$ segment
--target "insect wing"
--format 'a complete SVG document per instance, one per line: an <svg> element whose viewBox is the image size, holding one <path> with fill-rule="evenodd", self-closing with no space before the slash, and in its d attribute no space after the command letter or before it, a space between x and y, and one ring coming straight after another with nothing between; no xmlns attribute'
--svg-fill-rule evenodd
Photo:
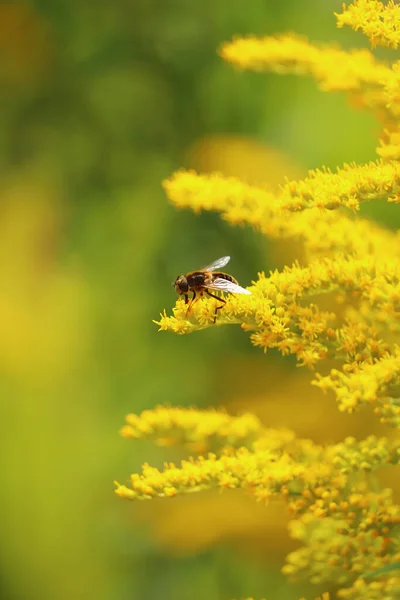
<svg viewBox="0 0 400 600"><path fill-rule="evenodd" d="M221 278L217 278L209 284L207 284L207 288L211 290L240 294L252 295L250 291L230 281Z"/></svg>
<svg viewBox="0 0 400 600"><path fill-rule="evenodd" d="M227 265L230 260L230 256L225 256L216 260L210 264L202 268L204 269L201 270L208 271L213 271L219 269L221 269Z"/></svg>

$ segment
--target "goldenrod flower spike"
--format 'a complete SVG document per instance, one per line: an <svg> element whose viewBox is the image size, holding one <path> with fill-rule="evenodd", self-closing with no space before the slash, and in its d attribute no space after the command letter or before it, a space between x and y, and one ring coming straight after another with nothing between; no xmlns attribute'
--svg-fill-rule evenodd
<svg viewBox="0 0 400 600"><path fill-rule="evenodd" d="M339 469L342 474L347 474L359 471L369 472L385 465L400 465L400 440L389 441L386 437L377 438L376 436L372 435L363 440L359 441L352 437L347 437L343 442L336 445L332 454L332 461L335 467Z"/></svg>
<svg viewBox="0 0 400 600"><path fill-rule="evenodd" d="M257 38L257 37L238 38L223 44L219 51L222 58L239 68L256 71L268 71L280 74L310 75L317 81L323 91L341 91L353 93L357 93L364 105L370 108L379 109L389 114L391 113L383 94L383 90L393 76L391 69L386 65L375 58L371 52L364 49L360 50L344 51L336 45L319 45L310 43L306 38L291 34L286 34L278 36Z"/></svg>
<svg viewBox="0 0 400 600"><path fill-rule="evenodd" d="M295 211L313 207L333 209L343 206L354 210L358 209L361 203L374 200L389 199L400 192L400 165L396 162L385 162L378 161L359 166L355 164L347 165L333 173L326 169L311 171L306 179L287 183L282 189L282 196L278 199L282 208Z"/></svg>
<svg viewBox="0 0 400 600"><path fill-rule="evenodd" d="M359 442L350 437L335 446L321 447L308 440L297 439L288 433L265 430L252 449L224 450L219 457L214 454L184 461L179 468L169 462L162 471L145 464L141 474L132 474L129 486L116 483L116 492L120 497L133 500L160 497L167 498L211 488L226 489L239 488L253 495L258 500L267 501L277 494L286 498L291 515L290 532L292 537L303 542L302 547L288 555L283 571L291 577L303 574L313 583L333 582L347 586L340 591L339 597L356 599L369 598L369 590L374 588L389 595L398 584L398 577L365 583L361 575L380 568L389 562L395 564L400 558L400 544L396 537L400 524L400 507L394 503L391 491L369 492L365 482L354 474L368 472L383 466L400 464L400 440L390 441L386 438L370 437ZM160 418L159 410L148 412L142 422L158 422ZM171 410L171 421L177 421L177 415ZM365 596L357 595L355 591L360 590ZM129 421L136 422L131 415ZM387 553L388 543L391 547Z"/></svg>
<svg viewBox="0 0 400 600"><path fill-rule="evenodd" d="M226 298L226 303L221 311L219 311L217 319L215 319L215 310L217 302L213 299L203 298L194 304L189 316L186 318L186 311L187 307L181 299L176 300L176 305L173 309L173 316L168 316L165 310L160 316L160 321L152 321L159 326L159 331L171 331L181 335L205 329L211 326L218 326L226 324L240 324L246 322L251 329L248 318L254 310L251 308L254 303L254 299L249 300L251 296L245 296L235 297L231 296Z"/></svg>
<svg viewBox="0 0 400 600"><path fill-rule="evenodd" d="M222 58L240 68L258 71L269 71L282 74L310 75L316 80L323 91L342 91L348 93L357 105L372 110L388 126L397 131L397 124L400 117L399 78L399 64L385 64L376 59L368 50L345 51L336 46L320 46L311 43L305 38L290 34L260 38L253 37L238 38L221 46L220 53ZM400 8L392 1L386 6L377 1L360 0L346 9L342 15L338 15L338 25L349 24L366 31L373 42L396 47L400 38L399 19ZM398 146L395 136L388 140L382 140L378 153L384 160L398 160Z"/></svg>
<svg viewBox="0 0 400 600"><path fill-rule="evenodd" d="M343 13L336 14L338 27L347 25L356 30L361 30L369 39L373 47L378 45L393 48L398 48L400 44L400 7L398 3L393 0L389 0L386 4L377 0L356 0L348 6L343 5Z"/></svg>
<svg viewBox="0 0 400 600"><path fill-rule="evenodd" d="M131 487L117 484L116 494L129 499L145 499L156 497L172 496L210 488L243 488L254 494L256 498L266 500L271 496L282 492L293 500L292 509L297 515L312 507L315 497L323 499L315 507L321 517L321 509L334 510L330 503L341 496L339 490L345 488L350 475L363 471L371 471L385 465L391 464L396 465L400 460L400 441L389 442L386 438L379 439L372 436L360 442L348 437L343 443L324 448L306 440L296 439L292 432L265 429L254 444L250 444L251 448L226 449L218 456L212 453L182 462L180 468L171 463L166 463L162 471L145 464L141 474L131 475ZM326 495L326 488L332 486L334 481L336 491ZM313 490L311 495L307 492L299 503L299 495L306 490ZM152 412L155 420L158 416L157 411L148 411L147 421Z"/></svg>
<svg viewBox="0 0 400 600"><path fill-rule="evenodd" d="M309 42L307 38L292 34L283 34L278 36L237 38L230 42L224 43L219 51L220 56L226 61L231 63L240 68L258 71L270 71L282 74L311 75L317 80L325 91L352 91L361 90L364 85L381 86L384 81L390 77L390 69L374 57L372 53L365 49L360 50L346 51L341 49L336 45L319 45Z"/></svg>
<svg viewBox="0 0 400 600"><path fill-rule="evenodd" d="M337 252L364 256L376 253L380 258L389 248L391 255L400 256L400 246L394 234L369 221L361 219L356 220L334 211L325 211L322 218L320 208L344 205L356 209L361 201L367 201L373 193L384 199L390 195L388 190L384 191L385 185L394 186L391 176L400 173L396 164L387 168L378 162L358 168L352 174L348 167L333 174L326 172L314 172L304 181L286 183L281 196L274 195L261 187L247 184L235 178L225 178L220 174L199 175L192 171L179 171L163 183L168 198L178 208L191 208L195 213L205 210L219 211L224 219L233 224L248 224L272 238L295 238L304 241L306 250L313 254L330 255ZM282 208L283 201L292 210L303 212L289 215ZM396 200L397 187L390 192ZM296 190L299 194L298 198L294 196ZM334 187L330 190L328 184Z"/></svg>
<svg viewBox="0 0 400 600"><path fill-rule="evenodd" d="M341 586L347 586L338 592L340 598L374 599L383 598L392 598L391 592L395 589L398 578L367 582L362 578L370 569L382 564L382 555L387 553L388 562L396 562L400 556L399 547L395 540L400 518L399 506L394 503L390 489L379 493L369 492L364 483L348 488L346 500L341 500L342 492L335 494L335 490L322 490L314 496L313 502L305 513L290 523L290 529L292 537L302 542L304 546L289 554L283 572L292 578L305 574L310 582L318 585L334 581ZM353 595L351 584L363 591L365 595ZM367 594L374 589L387 594L375 595ZM392 545L389 551L387 545Z"/></svg>
<svg viewBox="0 0 400 600"><path fill-rule="evenodd" d="M223 411L211 410L201 410L163 406L159 406L154 409L144 411L139 415L130 414L126 416L126 424L121 430L121 435L126 438L137 439L150 439L155 440L157 444L162 446L183 445L196 452L214 451L227 446L231 447L250 446L258 439L266 434L266 430L257 417L249 413L238 416L232 416Z"/></svg>
<svg viewBox="0 0 400 600"><path fill-rule="evenodd" d="M378 161L360 165L347 165L333 173L327 169L310 171L308 177L299 181L291 181L282 186L281 194L275 195L260 187L251 186L234 178L225 178L218 174L202 176L190 171L179 171L163 183L169 199L179 208L190 206L195 212L201 210L217 210L229 212L231 222L243 222L243 211L249 210L254 214L252 222L256 223L258 218L267 216L281 222L288 218L284 211L296 212L311 208L326 209L330 210L342 207L358 210L360 204L368 201L388 199L400 192L400 165L396 162L386 162Z"/></svg>
<svg viewBox="0 0 400 600"><path fill-rule="evenodd" d="M256 498L266 501L270 496L280 493L282 489L290 487L292 483L297 486L297 480L301 481L304 487L306 481L315 481L318 476L313 474L305 465L300 465L290 459L288 455L280 455L276 452L268 450L261 450L255 453L243 448L233 453L225 453L218 457L214 454L183 461L179 468L172 463L165 465L162 471L145 464L141 474L131 474L131 488L116 483L116 494L127 499L150 499L156 497L172 497L179 494L184 494L213 488L224 489L245 489L254 494Z"/></svg>
<svg viewBox="0 0 400 600"><path fill-rule="evenodd" d="M330 389L334 391L338 402L339 410L343 411L352 412L364 405L372 404L376 405L376 411L380 416L382 409L386 408L386 415L381 420L386 423L390 406L391 418L390 424L400 425L400 406L390 402L392 396L397 396L400 388L400 348L394 348L393 353L387 353L381 358L372 364L362 363L353 367L354 371L349 374L332 368L330 375L325 377L317 375L317 379L313 383L325 391Z"/></svg>

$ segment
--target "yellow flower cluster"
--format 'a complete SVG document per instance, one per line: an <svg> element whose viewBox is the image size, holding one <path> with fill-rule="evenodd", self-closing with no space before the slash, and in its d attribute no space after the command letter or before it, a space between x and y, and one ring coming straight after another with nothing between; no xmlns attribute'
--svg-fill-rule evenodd
<svg viewBox="0 0 400 600"><path fill-rule="evenodd" d="M123 436L135 439L152 439L158 432L162 441L167 432L177 444L185 445L201 441L209 447L213 444L217 446L228 440L234 443L226 443L219 455L213 453L183 462L179 468L172 463L166 463L162 471L144 464L142 474L131 475L131 488L118 485L117 494L132 499L146 499L157 496L161 497L187 493L198 489L223 488L237 488L246 489L258 499L266 500L278 492L294 496L296 511L303 510L306 505L303 498L298 504L297 496L307 491L305 498L310 499L310 489L315 497L334 483L336 491L346 486L350 475L357 472L368 472L383 466L400 464L400 440L390 442L387 438L370 437L358 443L354 438L346 438L344 442L325 448L310 441L296 438L291 431L264 428L253 415L230 416L223 412L160 407L144 412L140 416L128 415L127 422L132 424L126 425L121 432ZM247 446L237 447L239 438L247 441ZM220 432L215 428L219 421L222 425ZM180 422L183 431L177 430Z"/></svg>
<svg viewBox="0 0 400 600"><path fill-rule="evenodd" d="M345 589L341 589L338 593L339 598L342 598L346 600L358 600L364 598L371 600L379 600L386 599L395 600L398 598L398 594L400 587L400 577L388 577L386 580L376 581L369 582L362 578L358 578L353 585Z"/></svg>
<svg viewBox="0 0 400 600"><path fill-rule="evenodd" d="M162 446L182 445L191 451L199 453L210 451L215 451L227 446L232 447L248 446L258 439L265 429L258 418L250 413L235 417L223 412L214 410L204 411L174 407L159 406L152 410L144 411L139 415L129 414L126 418L126 424L121 430L121 435L126 438L137 439L150 439Z"/></svg>
<svg viewBox="0 0 400 600"><path fill-rule="evenodd" d="M323 391L333 391L340 411L352 412L370 405L382 423L400 429L400 349L398 345L400 326L400 236L356 215L356 210L366 200L400 202L400 63L384 64L366 50L347 52L332 46L319 47L291 34L278 37L237 39L224 45L219 53L224 59L241 68L312 75L325 91L340 90L356 95L362 106L380 114L385 127L378 150L381 160L363 165L346 165L333 173L326 169L313 171L302 181L287 181L278 193L218 174L200 175L190 171L179 171L163 183L168 197L177 208L217 211L231 224L249 225L269 237L300 240L305 248L303 262L268 274L260 273L250 286L251 295L230 295L215 320L215 299L199 299L187 317L185 301L178 299L170 316L165 310L157 322L160 330L186 334L210 327L236 323L249 333L254 346L296 356L299 365L319 370L312 382ZM400 468L400 439L370 436L360 441L348 436L342 443L323 446L295 436L291 431L268 429L251 413L235 417L224 412L166 407L160 407L137 415L128 415L121 435L134 439L151 439L162 445L179 444L196 455L178 465L167 462L161 470L145 464L141 472L132 474L128 485L116 484L116 494L129 500L170 497L210 489L240 489L262 502L277 497L285 500L291 518L289 534L302 545L288 556L283 571L291 578L303 577L313 583L339 585L338 598L354 600L392 600L400 591L400 509L390 489L380 490L373 473L383 467ZM337 15L338 26L349 25L364 32L374 44L397 48L400 38L400 8L392 1L386 5L375 0L358 0ZM329 294L329 311L321 304L323 296Z"/></svg>
<svg viewBox="0 0 400 600"><path fill-rule="evenodd" d="M321 209L334 209L343 206L357 211L360 203L372 200L391 199L400 193L400 166L395 162L384 163L377 161L362 166L347 165L333 173L327 169L310 171L306 179L299 181L292 181L283 186L280 194L276 196L261 188L250 186L234 178L225 178L215 175L201 177L192 172L181 171L165 182L164 187L171 201L179 208L190 206L193 210L214 210L225 209L241 208L237 201L241 199L243 206L250 210L269 211L271 216L282 220L287 217L285 210L296 212L315 207ZM231 200L227 203L225 198L226 194Z"/></svg>
<svg viewBox="0 0 400 600"><path fill-rule="evenodd" d="M233 41L223 44L219 52L223 59L242 69L248 69L256 71L272 71L279 74L309 75L314 77L323 91L331 91L362 92L366 87L368 92L375 87L379 89L392 77L390 68L375 58L372 53L367 50L355 50L348 52L341 49L336 45L318 45L310 43L306 38L291 34L259 38L254 37L238 38ZM381 100L374 96L374 105L382 105Z"/></svg>
<svg viewBox="0 0 400 600"><path fill-rule="evenodd" d="M317 81L322 91L341 91L349 94L358 105L375 112L384 122L392 135L385 133L377 151L384 160L397 160L399 152L397 137L400 114L399 93L399 62L388 65L376 59L369 50L344 51L336 45L317 46L311 43L305 38L289 34L279 36L259 38L252 37L240 38L224 44L219 51L222 58L239 68L257 71L269 71L281 74L309 75ZM367 33L373 43L396 47L400 36L398 24L400 11L399 5L391 2L387 5L375 0L361 0L349 6L342 14L337 16L339 26L350 25Z"/></svg>
<svg viewBox="0 0 400 600"><path fill-rule="evenodd" d="M361 50L345 51L336 46L318 46L301 37L290 34L275 37L253 38L239 38L223 45L220 50L220 56L237 67L257 71L269 71L279 74L309 75L317 81L321 90L327 92L340 91L349 94L356 104L375 112L388 123L393 123L399 116L400 109L397 102L399 92L398 85L398 64L394 64L392 68L376 59L369 50Z"/></svg>
<svg viewBox="0 0 400 600"><path fill-rule="evenodd" d="M348 489L346 500L337 489L322 489L314 495L306 512L292 521L289 526L291 536L303 543L302 547L288 555L286 564L283 569L284 573L291 577L298 577L303 570L315 585L335 580L341 587L355 581L356 587L360 585L360 580L369 573L398 562L400 558L400 546L397 538L400 524L400 508L394 504L390 489L377 493L368 491L365 485L360 484ZM350 593L347 587L339 592L339 597L361 597ZM382 592L388 584L388 580L373 583ZM375 598L365 594L364 598Z"/></svg>
<svg viewBox="0 0 400 600"><path fill-rule="evenodd" d="M163 471L145 464L141 474L132 474L129 486L117 484L116 492L120 497L133 500L171 497L213 488L224 489L240 489L265 502L278 495L286 499L292 519L289 530L292 537L302 542L302 547L288 555L283 572L292 577L305 575L315 584L333 582L343 585L353 582L356 590L369 586L382 591L389 590L396 577L382 582L358 583L364 575L400 561L400 507L393 502L391 491L373 492L368 489L367 480L359 478L362 473L367 473L386 465L398 465L400 461L400 439L390 442L385 438L370 437L358 442L352 437L334 446L319 446L309 440L296 439L289 431L277 432L259 427L249 448L226 448L219 453L182 461L179 467L172 463L165 464ZM135 437L149 438L149 431L145 423L154 423L160 428L160 409L143 413L134 420ZM184 409L171 409L171 415L165 414L165 429L174 428L174 422L185 421ZM190 432L197 429L192 419L202 420L202 411L189 412L184 429ZM361 598L350 586L342 589L340 597ZM230 417L228 427L235 430L235 420L240 429L241 417ZM225 421L226 414L214 411L215 422L220 417ZM209 442L210 429L204 427L205 442ZM210 417L209 411L204 411L205 423ZM180 441L186 445L184 434Z"/></svg>
<svg viewBox="0 0 400 600"><path fill-rule="evenodd" d="M361 202L383 199L390 199L400 191L400 167L396 162L386 163L377 162L361 166L353 165L347 165L342 169L338 169L336 173L332 173L328 170L311 171L306 180L290 182L283 187L282 194L280 199L283 209L295 211L313 207L324 209L333 209L343 206L357 210Z"/></svg>
<svg viewBox="0 0 400 600"><path fill-rule="evenodd" d="M400 464L400 440L390 442L386 437L378 438L375 436L370 436L364 440L357 442L355 438L351 437L346 438L342 443L336 445L334 451L332 461L335 467L345 474L361 470L364 471L371 471L384 465L396 465Z"/></svg>
<svg viewBox="0 0 400 600"><path fill-rule="evenodd" d="M117 485L116 494L129 499L149 499L153 497L171 497L179 494L215 488L224 489L238 489L249 490L259 500L268 500L271 496L282 493L286 493L292 484L297 488L300 481L314 481L319 474L308 471L306 465L295 462L286 454L281 455L268 449L261 450L254 452L243 447L235 452L227 450L223 451L220 456L211 453L204 457L200 456L196 459L184 460L179 468L173 463L165 464L162 471L148 465L144 465L142 473L131 475L131 487Z"/></svg>
<svg viewBox="0 0 400 600"><path fill-rule="evenodd" d="M400 406L390 402L399 395L400 385L400 348L395 348L393 354L387 353L377 361L370 363L355 363L354 371L348 374L332 368L330 375L326 377L318 376L314 384L324 390L332 389L336 394L339 410L351 412L364 404L375 404L378 412L381 407L391 407L394 424L400 428Z"/></svg>
<svg viewBox="0 0 400 600"><path fill-rule="evenodd" d="M338 27L346 25L351 27L355 30L361 30L369 39L374 47L378 45L394 48L398 48L400 44L400 7L398 3L393 0L390 0L386 5L377 0L356 0L347 7L344 5L342 14L336 14Z"/></svg>
<svg viewBox="0 0 400 600"><path fill-rule="evenodd" d="M350 218L336 211L328 211L321 215L321 208L344 205L356 208L360 202L366 201L374 195L375 199L391 196L396 199L396 190L385 194L384 187L393 185L390 176L397 177L399 173L397 165L390 165L388 172L382 163L374 163L361 167L356 167L354 174L349 166L333 174L326 172L312 172L305 181L288 183L283 189L283 197L275 195L263 188L248 184L232 177L226 178L218 174L200 175L190 171L180 171L164 182L164 187L171 202L178 208L190 208L197 213L204 210L221 212L223 218L231 224L239 225L248 224L271 238L293 238L303 241L310 257L319 254L324 256L339 252L347 254L358 254L363 257L370 254L400 256L400 246L398 238L393 234L366 220ZM295 210L309 208L301 212L289 215L282 208L283 201ZM298 190L303 196L296 197L291 190ZM327 184L334 184L331 193ZM307 191L306 182L311 185Z"/></svg>

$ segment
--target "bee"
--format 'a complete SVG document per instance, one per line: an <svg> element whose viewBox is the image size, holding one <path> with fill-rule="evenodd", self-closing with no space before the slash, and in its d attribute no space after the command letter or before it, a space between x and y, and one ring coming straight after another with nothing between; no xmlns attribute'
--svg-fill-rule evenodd
<svg viewBox="0 0 400 600"><path fill-rule="evenodd" d="M196 301L205 294L219 301L221 304L216 307L215 311L214 324L217 316L217 311L221 309L227 301L223 298L215 295L212 291L250 295L251 292L240 286L234 277L224 272L217 270L223 268L230 260L230 256L226 256L216 260L200 270L190 272L185 275L181 275L177 277L173 284L178 295L184 295L185 299L185 304L189 304L187 309L186 318ZM189 293L193 294L189 302Z"/></svg>

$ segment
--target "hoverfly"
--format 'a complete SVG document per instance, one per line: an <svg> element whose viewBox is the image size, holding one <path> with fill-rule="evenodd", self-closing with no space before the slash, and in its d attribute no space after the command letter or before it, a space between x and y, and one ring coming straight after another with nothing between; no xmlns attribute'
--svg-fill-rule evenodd
<svg viewBox="0 0 400 600"><path fill-rule="evenodd" d="M173 284L177 293L185 296L185 304L189 303L188 293L192 292L192 297L186 313L187 317L193 305L197 300L205 294L218 300L221 304L215 308L215 322L217 315L217 311L221 309L227 301L223 298L215 295L209 290L236 294L251 294L251 292L240 286L235 278L228 274L217 270L224 267L230 260L230 256L226 256L216 260L200 270L190 272L185 275L181 275L177 277Z"/></svg>

